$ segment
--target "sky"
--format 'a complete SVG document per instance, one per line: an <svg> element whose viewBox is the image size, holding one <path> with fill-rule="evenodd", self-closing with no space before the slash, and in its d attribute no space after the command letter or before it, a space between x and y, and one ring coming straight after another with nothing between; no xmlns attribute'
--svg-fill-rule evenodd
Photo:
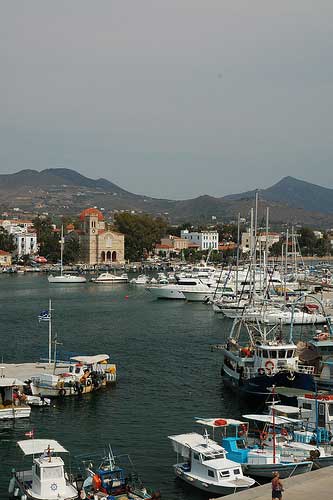
<svg viewBox="0 0 333 500"><path fill-rule="evenodd" d="M206 194L217 196L270 186L287 175L333 188L333 143L332 138L333 92L333 4L332 0L198 0L35 0L16 2L1 1L0 82L0 173L10 173L27 168L40 170L51 167L72 168L92 178L104 177L132 192L158 197L181 199Z"/></svg>

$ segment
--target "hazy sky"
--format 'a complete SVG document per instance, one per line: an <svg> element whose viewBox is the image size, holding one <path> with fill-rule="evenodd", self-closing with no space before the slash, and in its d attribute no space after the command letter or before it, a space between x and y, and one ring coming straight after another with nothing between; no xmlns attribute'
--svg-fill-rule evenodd
<svg viewBox="0 0 333 500"><path fill-rule="evenodd" d="M333 87L333 0L145 0L47 0L1 1L0 80L0 169L3 174L26 168L42 169L59 166L73 168L93 178L104 177L131 191L161 197L186 198L201 194L222 195L273 184L286 174L333 188L333 143L332 139Z"/></svg>

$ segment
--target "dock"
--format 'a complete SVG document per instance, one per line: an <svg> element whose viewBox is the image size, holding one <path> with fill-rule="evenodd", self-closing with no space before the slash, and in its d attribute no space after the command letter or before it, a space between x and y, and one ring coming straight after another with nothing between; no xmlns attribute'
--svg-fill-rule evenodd
<svg viewBox="0 0 333 500"><path fill-rule="evenodd" d="M303 500L307 499L320 498L320 500L331 500L333 497L333 466L331 466L303 474L297 475L287 479L282 480L284 488L283 496L283 500ZM271 489L271 484L270 483L252 488L229 496L234 500L269 500L272 498ZM229 497L221 497L213 500L224 500Z"/></svg>
<svg viewBox="0 0 333 500"><path fill-rule="evenodd" d="M16 378L23 381L30 379L32 375L33 376L43 373L53 373L54 367L53 363L50 364L46 362L38 362L34 363L2 363L0 366L0 377ZM57 374L62 372L69 367L69 363L57 363L55 373Z"/></svg>

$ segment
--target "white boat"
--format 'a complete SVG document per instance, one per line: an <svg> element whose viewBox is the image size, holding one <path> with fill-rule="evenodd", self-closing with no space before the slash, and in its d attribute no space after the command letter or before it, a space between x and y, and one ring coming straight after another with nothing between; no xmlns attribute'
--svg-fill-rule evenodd
<svg viewBox="0 0 333 500"><path fill-rule="evenodd" d="M28 500L73 500L78 498L78 490L68 480L64 469L65 463L59 454L68 453L57 441L46 439L27 439L17 443L25 456L32 456L32 466L29 470L13 471L8 488L9 498L14 499L18 498Z"/></svg>
<svg viewBox="0 0 333 500"><path fill-rule="evenodd" d="M136 285L146 285L149 281L149 280L148 276L144 275L145 274L140 274L139 276L130 280L130 283Z"/></svg>
<svg viewBox="0 0 333 500"><path fill-rule="evenodd" d="M146 286L146 290L152 294L154 298L159 299L170 299L185 300L185 292L189 292L198 288L198 285L202 296L202 285L204 285L204 290L209 290L209 287L203 284L202 280L200 278L186 277L181 278L177 277L177 282L164 285L159 284Z"/></svg>
<svg viewBox="0 0 333 500"><path fill-rule="evenodd" d="M116 365L108 363L109 356L105 354L92 356L76 356L71 358L71 362L62 373L42 373L31 377L30 389L33 396L54 397L61 397L79 395L95 391L108 384L116 382Z"/></svg>
<svg viewBox="0 0 333 500"><path fill-rule="evenodd" d="M63 225L61 228L61 234L60 247L61 251L60 254L60 275L54 276L52 275L48 276L48 282L50 283L57 284L73 284L86 283L86 277L78 275L74 275L66 273L63 273L63 250L64 244Z"/></svg>
<svg viewBox="0 0 333 500"><path fill-rule="evenodd" d="M110 284L127 283L128 281L128 275L125 273L119 275L108 272L106 272L101 274L97 277L91 280L93 282L97 284Z"/></svg>
<svg viewBox="0 0 333 500"><path fill-rule="evenodd" d="M24 382L16 378L0 377L0 420L9 420L23 418L30 418L31 409L26 400L26 397L23 393Z"/></svg>
<svg viewBox="0 0 333 500"><path fill-rule="evenodd" d="M186 460L174 465L175 474L187 483L205 492L214 494L223 495L233 494L239 491L247 489L254 485L255 481L248 477L244 476L241 465L226 458L225 449L209 438L206 430L204 437L197 433L192 433L170 436L168 437L173 443L173 447L175 452Z"/></svg>

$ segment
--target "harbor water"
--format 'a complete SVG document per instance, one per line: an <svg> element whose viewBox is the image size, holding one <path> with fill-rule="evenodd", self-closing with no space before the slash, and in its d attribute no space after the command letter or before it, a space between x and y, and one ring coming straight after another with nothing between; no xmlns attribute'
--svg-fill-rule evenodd
<svg viewBox="0 0 333 500"><path fill-rule="evenodd" d="M32 362L48 356L48 324L37 320L40 310L48 308L48 299L52 298L53 318L53 333L57 335L60 357L67 360L69 355L107 353L118 368L118 380L116 385L82 397L67 398L53 402L51 408L33 408L30 420L0 424L0 499L6 499L10 470L21 465L22 457L15 443L24 438L24 433L33 429L37 438L50 438L58 440L71 452L71 456L99 452L110 442L116 454L129 453L145 485L160 489L164 500L198 500L205 498L204 494L185 485L174 477L172 465L177 460L167 435L201 430L194 422L194 417L236 417L242 413L237 396L224 391L220 375L220 354L210 350L210 345L222 342L230 328L230 321L221 319L205 304L153 300L144 288L127 285L49 285L45 274L30 273L23 275L0 275L1 343L0 355L3 362Z"/></svg>

